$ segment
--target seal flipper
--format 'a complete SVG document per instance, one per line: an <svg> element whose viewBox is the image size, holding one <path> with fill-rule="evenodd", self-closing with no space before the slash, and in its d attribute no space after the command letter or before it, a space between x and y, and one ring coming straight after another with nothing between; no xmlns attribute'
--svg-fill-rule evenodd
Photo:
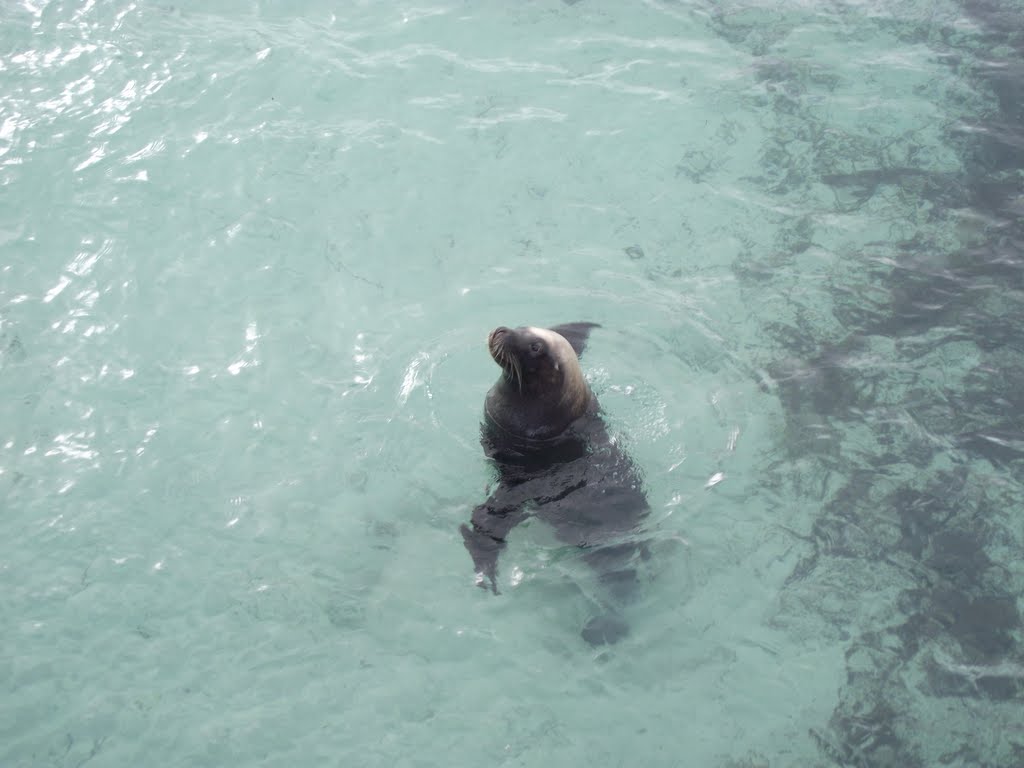
<svg viewBox="0 0 1024 768"><path fill-rule="evenodd" d="M616 643L629 633L629 624L619 611L632 600L639 585L638 573L633 564L634 555L639 554L642 558L645 545L641 542L626 543L594 548L584 553L584 559L597 574L603 595L600 601L602 612L590 618L583 627L581 634L584 640L593 646Z"/></svg>
<svg viewBox="0 0 1024 768"><path fill-rule="evenodd" d="M563 336L570 344L578 357L582 355L591 330L594 328L602 327L598 324L589 322L575 322L554 326L549 329Z"/></svg>
<svg viewBox="0 0 1024 768"><path fill-rule="evenodd" d="M479 584L483 588L489 588L495 594L499 594L496 583L497 563L500 550L505 547L507 534L520 522L529 516L521 503L501 503L500 489L485 502L474 509L471 519L471 525L461 524L460 529L464 543L472 558L476 572L489 581L489 586L486 582Z"/></svg>

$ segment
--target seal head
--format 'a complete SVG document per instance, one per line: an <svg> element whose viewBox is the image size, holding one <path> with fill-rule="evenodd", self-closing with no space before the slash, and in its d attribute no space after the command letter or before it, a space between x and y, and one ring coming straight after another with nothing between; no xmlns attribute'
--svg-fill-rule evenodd
<svg viewBox="0 0 1024 768"><path fill-rule="evenodd" d="M488 335L488 348L492 358L502 369L502 376L489 392L485 402L485 413L490 424L512 437L528 440L549 440L559 436L575 421L590 412L596 402L582 372L576 351L571 343L557 331L534 327L507 328L499 326Z"/></svg>

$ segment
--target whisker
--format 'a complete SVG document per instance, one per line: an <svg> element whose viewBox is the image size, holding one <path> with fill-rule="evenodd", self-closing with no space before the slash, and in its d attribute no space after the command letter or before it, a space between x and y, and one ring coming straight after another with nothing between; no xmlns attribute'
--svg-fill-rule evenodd
<svg viewBox="0 0 1024 768"><path fill-rule="evenodd" d="M522 391L522 372L518 360L506 350L502 349L499 352L500 362L502 366L515 383L521 394Z"/></svg>
<svg viewBox="0 0 1024 768"><path fill-rule="evenodd" d="M523 372L519 361L514 354L509 351L502 338L497 338L492 334L489 338L488 343L488 347L492 357L503 369L507 378L512 379L521 394L523 390Z"/></svg>

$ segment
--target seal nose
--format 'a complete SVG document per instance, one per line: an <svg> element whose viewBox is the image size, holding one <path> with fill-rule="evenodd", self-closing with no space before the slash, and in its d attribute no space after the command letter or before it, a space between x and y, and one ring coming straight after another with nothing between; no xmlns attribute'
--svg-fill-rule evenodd
<svg viewBox="0 0 1024 768"><path fill-rule="evenodd" d="M496 362L503 367L502 359L504 356L505 337L509 332L508 328L503 326L495 329L488 335L488 350L492 358Z"/></svg>

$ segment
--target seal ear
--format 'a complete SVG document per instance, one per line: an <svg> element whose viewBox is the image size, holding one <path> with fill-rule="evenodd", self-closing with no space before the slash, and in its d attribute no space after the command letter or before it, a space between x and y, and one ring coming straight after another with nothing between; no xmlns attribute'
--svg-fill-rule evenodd
<svg viewBox="0 0 1024 768"><path fill-rule="evenodd" d="M554 326L549 329L563 336L569 343L578 356L582 355L591 329L601 327L599 324L588 322L575 322Z"/></svg>

